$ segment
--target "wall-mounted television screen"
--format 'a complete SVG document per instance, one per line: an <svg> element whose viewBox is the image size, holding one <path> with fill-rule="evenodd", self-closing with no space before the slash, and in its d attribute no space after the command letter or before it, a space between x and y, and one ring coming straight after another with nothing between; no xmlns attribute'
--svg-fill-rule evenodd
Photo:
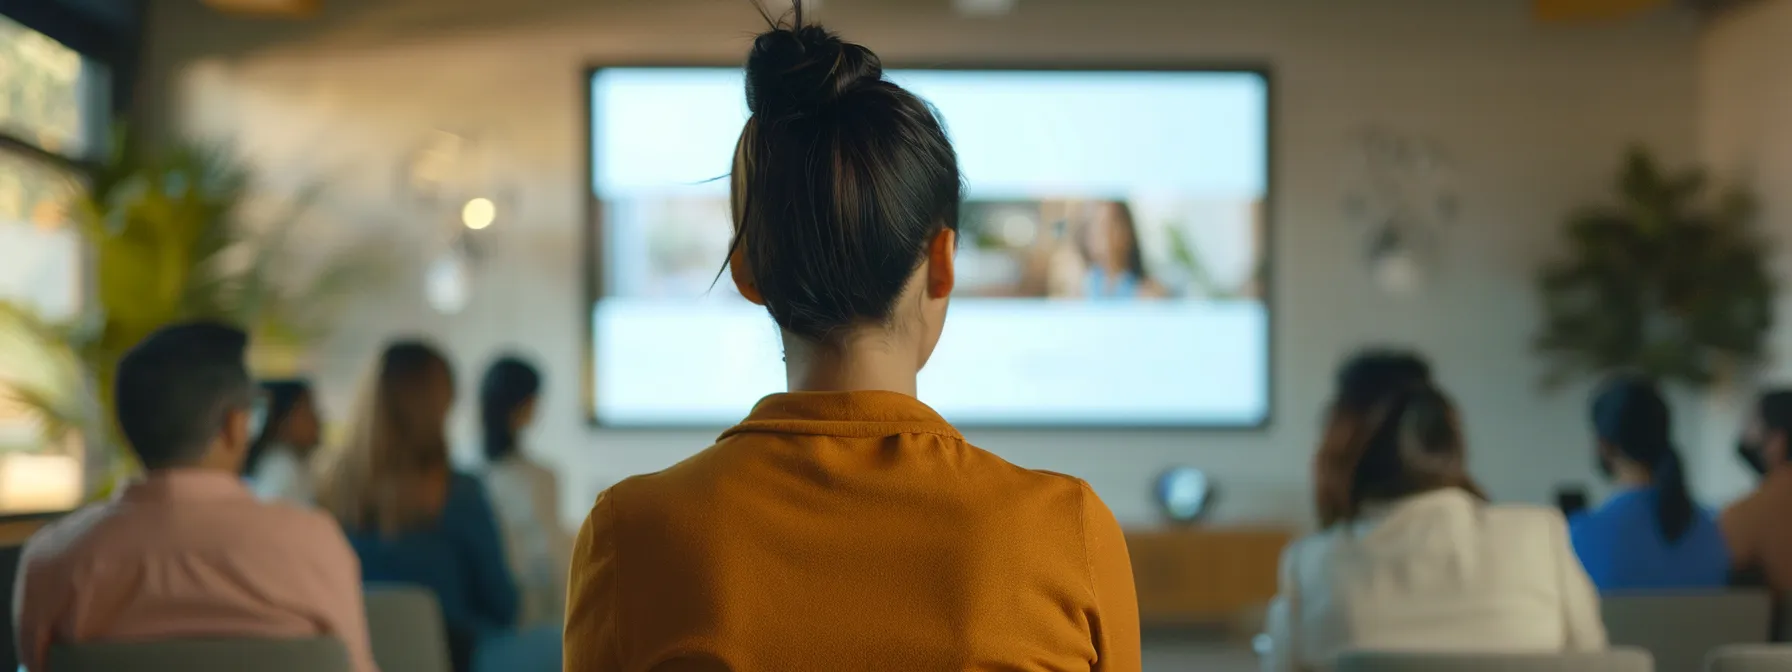
<svg viewBox="0 0 1792 672"><path fill-rule="evenodd" d="M919 380L920 396L952 422L987 426L1260 426L1270 415L1270 314L1266 304L1269 86L1264 74L1250 71L930 70L890 70L886 76L936 105L959 155L967 191L961 215L956 287L944 336ZM724 426L742 418L760 397L786 389L779 332L763 308L744 301L722 269L732 232L727 178L736 141L746 118L742 72L735 68L618 67L593 70L590 79L591 252L589 410L600 424L618 426Z"/></svg>

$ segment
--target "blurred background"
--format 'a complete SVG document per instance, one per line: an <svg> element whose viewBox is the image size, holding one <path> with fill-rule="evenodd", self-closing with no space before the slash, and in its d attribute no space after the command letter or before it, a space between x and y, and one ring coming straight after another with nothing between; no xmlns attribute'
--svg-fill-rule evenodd
<svg viewBox="0 0 1792 672"><path fill-rule="evenodd" d="M745 0L0 0L0 348L0 510L61 510L104 492L132 469L108 442L102 403L110 358L140 334L179 315L228 315L256 325L258 374L312 376L328 416L342 417L372 352L394 334L429 334L469 373L502 351L523 351L548 369L531 450L560 474L564 519L579 521L599 490L628 475L664 468L709 444L714 429L601 429L587 404L588 309L596 273L589 261L588 68L601 64L737 64L760 20ZM1262 299L1270 308L1270 421L1249 430L975 430L970 440L1019 464L1087 478L1123 523L1147 536L1165 529L1153 479L1173 464L1199 467L1221 492L1204 523L1219 542L1171 536L1136 543L1135 552L1142 592L1155 580L1169 603L1144 605L1170 624L1222 622L1256 595L1221 596L1181 578L1192 555L1274 554L1280 540L1312 526L1308 465L1337 360L1367 343L1420 348L1465 410L1473 472L1495 499L1549 503L1560 486L1595 482L1583 405L1599 343L1557 333L1563 308L1539 274L1586 252L1568 231L1585 207L1627 208L1619 177L1639 165L1703 173L1711 191L1748 194L1760 238L1774 244L1792 230L1792 1L1493 0L821 0L815 16L893 63L1117 67L1237 64L1270 72L1270 185L1266 203L1166 203L1140 222L1150 264L1177 269L1173 209L1224 211L1258 255L1232 267L1169 271L1170 294ZM1792 332L1753 316L1749 340L1673 386L1692 484L1703 501L1723 503L1752 484L1731 451L1744 401L1756 387L1792 374ZM1054 296L1050 242L1100 230L1105 203L1089 200L968 202L962 259L980 296ZM727 243L707 231L666 231L657 253L667 287L707 284ZM199 271L147 263L160 237L184 240ZM475 462L472 395L461 395L456 454ZM1787 258L1763 244L1757 264L1783 278ZM671 204L707 221L725 202ZM103 235L134 226L156 233L124 242ZM1761 304L1776 309L1785 300L1762 288Z"/></svg>

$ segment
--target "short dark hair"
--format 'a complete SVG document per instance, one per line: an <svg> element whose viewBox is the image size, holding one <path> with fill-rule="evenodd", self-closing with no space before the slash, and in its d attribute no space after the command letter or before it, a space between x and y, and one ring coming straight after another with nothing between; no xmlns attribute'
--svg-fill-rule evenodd
<svg viewBox="0 0 1792 672"><path fill-rule="evenodd" d="M249 337L240 329L216 323L194 321L161 328L130 349L118 363L113 400L119 428L146 470L189 465L204 459L210 441L219 433L229 411L246 409L252 401L252 384L244 361Z"/></svg>
<svg viewBox="0 0 1792 672"><path fill-rule="evenodd" d="M1361 350L1346 359L1338 368L1334 404L1350 409L1365 410L1390 394L1417 385L1428 385L1433 381L1430 366L1423 356L1413 351L1386 347L1374 347Z"/></svg>
<svg viewBox="0 0 1792 672"><path fill-rule="evenodd" d="M731 192L736 229L729 258L738 253L773 319L786 331L814 343L830 344L842 329L865 323L888 323L895 302L924 257L930 241L943 229L957 230L962 189L958 159L932 106L886 78L877 55L817 25L805 24L801 0L794 1L794 19L756 37L746 63L746 100L751 114L738 141Z"/></svg>
<svg viewBox="0 0 1792 672"><path fill-rule="evenodd" d="M1792 389L1779 388L1769 390L1760 395L1757 405L1757 412L1762 425L1766 430L1786 433L1792 436Z"/></svg>

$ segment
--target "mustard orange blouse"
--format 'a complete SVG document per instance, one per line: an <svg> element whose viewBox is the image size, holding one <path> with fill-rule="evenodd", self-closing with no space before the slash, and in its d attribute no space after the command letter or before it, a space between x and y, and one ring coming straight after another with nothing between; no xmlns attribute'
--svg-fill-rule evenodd
<svg viewBox="0 0 1792 672"><path fill-rule="evenodd" d="M668 470L623 481L599 496L578 537L571 571L565 645L567 671L625 671L1052 670L1139 671L1141 664L1137 602L1129 559L1119 525L1086 483L1072 477L1017 467L970 444L935 412L910 396L887 392L785 393L765 398L744 422L723 434L716 445Z"/></svg>

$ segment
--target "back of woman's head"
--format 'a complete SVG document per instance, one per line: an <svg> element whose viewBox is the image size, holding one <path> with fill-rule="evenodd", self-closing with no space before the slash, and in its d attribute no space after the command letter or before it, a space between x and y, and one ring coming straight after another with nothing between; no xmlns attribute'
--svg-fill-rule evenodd
<svg viewBox="0 0 1792 672"><path fill-rule="evenodd" d="M731 248L736 280L750 299L763 303L784 331L812 342L827 344L845 328L891 322L893 307L942 227L956 231L962 187L957 159L934 109L923 100L884 78L880 59L865 47L847 42L818 25L805 25L800 0L791 21L756 37L746 65L746 97L751 116L738 140L732 186L736 234Z"/></svg>
<svg viewBox="0 0 1792 672"><path fill-rule="evenodd" d="M1695 509L1686 484L1682 463L1671 437L1671 413L1665 399L1655 383L1641 378L1624 376L1612 379L1603 384L1596 393L1591 404L1591 420L1602 448L1601 465L1606 466L1605 450L1614 451L1621 457L1646 469L1656 492L1656 510L1658 527L1666 540L1673 542L1681 538L1691 526Z"/></svg>
<svg viewBox="0 0 1792 672"><path fill-rule="evenodd" d="M446 358L433 347L420 341L397 341L385 348L363 389L352 420L350 434L328 465L319 483L319 503L351 529L376 528L388 534L431 521L439 511L443 484L450 464L444 423L453 399L452 369Z"/></svg>
<svg viewBox="0 0 1792 672"><path fill-rule="evenodd" d="M1335 411L1316 460L1317 509L1323 526L1355 519L1366 503L1388 501L1443 488L1460 488L1480 497L1482 493L1467 473L1465 444L1455 407L1444 393L1427 383L1417 382L1389 390L1373 401L1366 410L1346 409Z"/></svg>
<svg viewBox="0 0 1792 672"><path fill-rule="evenodd" d="M495 361L487 370L480 387L480 411L484 442L483 447L487 460L498 461L514 453L517 448L517 430L515 423L518 411L538 395L541 384L540 374L534 366L517 357L506 356Z"/></svg>
<svg viewBox="0 0 1792 672"><path fill-rule="evenodd" d="M302 379L260 381L259 385L264 401L263 416L260 430L251 444L243 468L243 475L253 475L262 459L274 445L282 441L281 433L289 418L302 401L310 398L312 394L310 384ZM309 448L312 446L295 446L295 448Z"/></svg>
<svg viewBox="0 0 1792 672"><path fill-rule="evenodd" d="M1431 383L1430 364L1419 354L1409 350L1381 347L1360 350L1344 361L1337 371L1333 405L1348 408L1365 409L1388 394L1411 385L1422 385Z"/></svg>

